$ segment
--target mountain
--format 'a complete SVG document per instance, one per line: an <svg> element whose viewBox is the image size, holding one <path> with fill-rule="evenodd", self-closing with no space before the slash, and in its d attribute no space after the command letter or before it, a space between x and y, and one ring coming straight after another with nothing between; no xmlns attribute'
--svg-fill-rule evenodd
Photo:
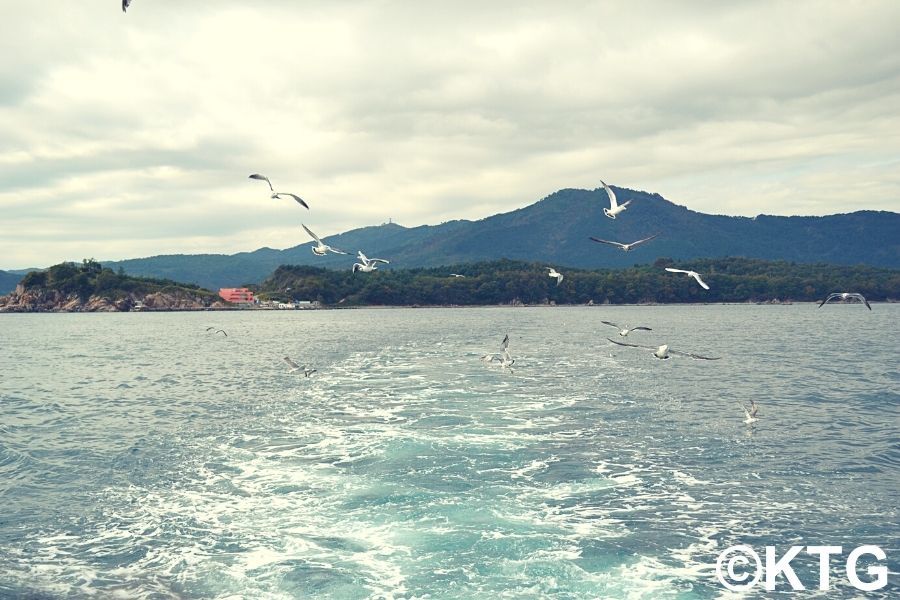
<svg viewBox="0 0 900 600"><path fill-rule="evenodd" d="M409 228L392 224L356 229L326 239L327 243L352 253L361 248L368 256L391 259L390 268L430 267L505 258L581 268L619 268L652 262L659 257L671 257L677 261L731 256L810 263L853 264L900 268L900 214L883 211L864 211L820 217L786 217L761 215L753 218L703 214L673 203L656 194L614 187L620 203L632 200L626 211L613 220L604 216L602 209L609 204L604 190L563 189L525 208L475 221L462 220ZM352 256L313 256L308 242L282 251L269 248L229 255L169 255L102 263L116 270L120 266L129 274L173 279L212 288L236 286L246 283L259 283L282 264L303 264L348 269L354 261ZM589 241L589 235L627 243L659 232L655 240L628 253ZM307 235L298 227L298 240Z"/></svg>

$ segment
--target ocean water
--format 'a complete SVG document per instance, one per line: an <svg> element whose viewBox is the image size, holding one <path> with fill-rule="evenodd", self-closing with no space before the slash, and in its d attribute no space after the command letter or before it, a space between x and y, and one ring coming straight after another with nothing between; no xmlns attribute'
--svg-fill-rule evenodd
<svg viewBox="0 0 900 600"><path fill-rule="evenodd" d="M735 543L749 545L764 557L764 546L841 545L843 556L831 558L831 590L818 591L818 560L803 554L791 563L811 598L900 597L900 367L895 347L900 326L900 305L795 306L698 306L344 310L336 311L0 315L0 598L254 598L689 598L732 598L714 574L717 554ZM867 543L882 547L888 559L859 563L861 580L869 563L889 566L889 585L877 592L857 592L846 578L845 562L850 550ZM654 329L629 335L629 341L724 357L711 362L679 357L660 362L645 350L614 346L604 339L617 333L600 319ZM507 332L515 362L513 373L483 364L480 355L496 351ZM797 597L783 576L772 594L757 587L745 597ZM286 372L285 355L319 370L309 379ZM741 407L752 398L760 404L759 422L747 426ZM205 332L207 325L224 328L229 337Z"/></svg>

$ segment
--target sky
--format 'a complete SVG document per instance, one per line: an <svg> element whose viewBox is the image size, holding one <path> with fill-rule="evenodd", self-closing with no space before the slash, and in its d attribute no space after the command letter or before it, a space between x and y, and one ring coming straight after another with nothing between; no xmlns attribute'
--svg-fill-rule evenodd
<svg viewBox="0 0 900 600"><path fill-rule="evenodd" d="M109 260L175 253L229 253L308 242L301 221L322 236L390 221L410 226L480 218L526 206L562 188L597 189L602 183L651 192L700 212L736 215L820 215L863 210L900 210L900 2L882 1L583 2L278 0L234 1L134 0L126 15L118 0L29 2L0 0L4 25L0 43L0 269L38 267L90 257ZM268 174L277 190L296 193L310 204L309 212L290 200L270 198L265 183L247 179L254 172Z"/></svg>

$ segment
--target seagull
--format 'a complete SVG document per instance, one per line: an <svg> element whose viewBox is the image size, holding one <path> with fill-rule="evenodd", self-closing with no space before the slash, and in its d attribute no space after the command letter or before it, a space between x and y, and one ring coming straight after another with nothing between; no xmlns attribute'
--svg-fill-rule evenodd
<svg viewBox="0 0 900 600"><path fill-rule="evenodd" d="M321 239L302 223L300 224L308 234L316 241L317 245L310 247L313 253L318 256L325 256L329 251L338 254L342 254L346 255L348 253L332 247L323 243Z"/></svg>
<svg viewBox="0 0 900 600"><path fill-rule="evenodd" d="M678 273L684 273L691 277L695 279L700 286L707 290L711 288L702 280L700 274L694 271L677 269L666 267L665 270L669 272Z"/></svg>
<svg viewBox="0 0 900 600"><path fill-rule="evenodd" d="M845 302L849 300L861 302L870 310L872 310L871 306L863 295L859 293L852 293L845 292L841 293L832 293L817 305L820 309L825 304L833 300L840 300L841 302Z"/></svg>
<svg viewBox="0 0 900 600"><path fill-rule="evenodd" d="M610 209L603 207L604 214L611 219L615 219L617 215L625 210L628 204L630 204L631 199L620 205L617 202L615 194L611 188L601 180L601 182L610 200Z"/></svg>
<svg viewBox="0 0 900 600"><path fill-rule="evenodd" d="M214 326L211 326L206 328L207 333L208 332L212 330L216 330L212 333L216 334L217 333L221 333L226 337L227 337L227 333L223 330L222 329L218 329Z"/></svg>
<svg viewBox="0 0 900 600"><path fill-rule="evenodd" d="M703 360L718 360L722 357L708 357L700 355L672 350L665 344L657 347L620 342L607 338L612 343L622 346L626 346L653 350L653 356L659 359L666 360L672 355L686 356L691 358Z"/></svg>
<svg viewBox="0 0 900 600"><path fill-rule="evenodd" d="M125 13L130 4L132 0L122 0L122 9Z"/></svg>
<svg viewBox="0 0 900 600"><path fill-rule="evenodd" d="M465 278L465 275L454 273L450 273L450 276L456 278Z"/></svg>
<svg viewBox="0 0 900 600"><path fill-rule="evenodd" d="M508 369L512 372L512 365L516 362L511 356L508 349L509 345L509 336L507 333L501 343L501 353L490 353L482 356L482 360L487 363L499 362L501 367Z"/></svg>
<svg viewBox="0 0 900 600"><path fill-rule="evenodd" d="M651 240L658 236L659 234L654 235L628 244L624 244L617 242L605 240L590 236L590 239L594 241L599 243L606 244L618 247L624 251L627 252L631 250L635 247L646 242Z"/></svg>
<svg viewBox="0 0 900 600"><path fill-rule="evenodd" d="M750 424L754 422L758 421L757 415L758 411L758 406L755 401L751 399L751 404L749 409L742 406L745 414L745 418L744 423Z"/></svg>
<svg viewBox="0 0 900 600"><path fill-rule="evenodd" d="M362 271L363 272L371 272L377 269L377 263L389 264L388 260L377 258L370 259L365 256L362 251L358 251L358 257L361 262L355 263L352 268L352 272Z"/></svg>
<svg viewBox="0 0 900 600"><path fill-rule="evenodd" d="M550 267L546 267L549 271L548 276L552 278L556 278L557 282L556 284L557 286L563 281L564 277L561 273L557 272L554 268Z"/></svg>
<svg viewBox="0 0 900 600"><path fill-rule="evenodd" d="M248 176L249 178L264 181L267 183L270 188L271 194L271 198L276 199L283 197L289 197L294 199L298 203L309 210L309 206L303 199L296 195L291 193L280 193L275 191L268 177L264 175L255 173Z"/></svg>
<svg viewBox="0 0 900 600"><path fill-rule="evenodd" d="M309 377L312 373L317 372L317 369L310 369L304 366L300 366L291 359L286 356L282 359L291 367L288 373L293 373L299 371L303 371L305 377Z"/></svg>
<svg viewBox="0 0 900 600"><path fill-rule="evenodd" d="M630 332L638 330L652 331L652 329L647 327L643 327L643 326L631 328L621 326L608 321L601 321L601 323L614 327L620 330L619 333L620 336L624 337L628 336Z"/></svg>

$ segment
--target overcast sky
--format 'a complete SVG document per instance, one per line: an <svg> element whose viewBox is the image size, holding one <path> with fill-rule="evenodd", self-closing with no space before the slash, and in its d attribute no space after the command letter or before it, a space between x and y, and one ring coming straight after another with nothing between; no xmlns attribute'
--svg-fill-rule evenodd
<svg viewBox="0 0 900 600"><path fill-rule="evenodd" d="M27 2L0 0L4 25L0 43L0 269L46 266L65 260L127 258L169 253L234 252L266 247L283 248L307 241L300 220L322 235L392 220L407 226L477 218L526 206L561 188L598 188L601 182L656 193L697 211L738 215L820 215L864 209L900 210L900 1L575 2L230 1L134 0L126 15L117 0ZM277 189L297 193L311 204L309 212L288 200L270 200L264 183L246 179L252 171L269 175Z"/></svg>

